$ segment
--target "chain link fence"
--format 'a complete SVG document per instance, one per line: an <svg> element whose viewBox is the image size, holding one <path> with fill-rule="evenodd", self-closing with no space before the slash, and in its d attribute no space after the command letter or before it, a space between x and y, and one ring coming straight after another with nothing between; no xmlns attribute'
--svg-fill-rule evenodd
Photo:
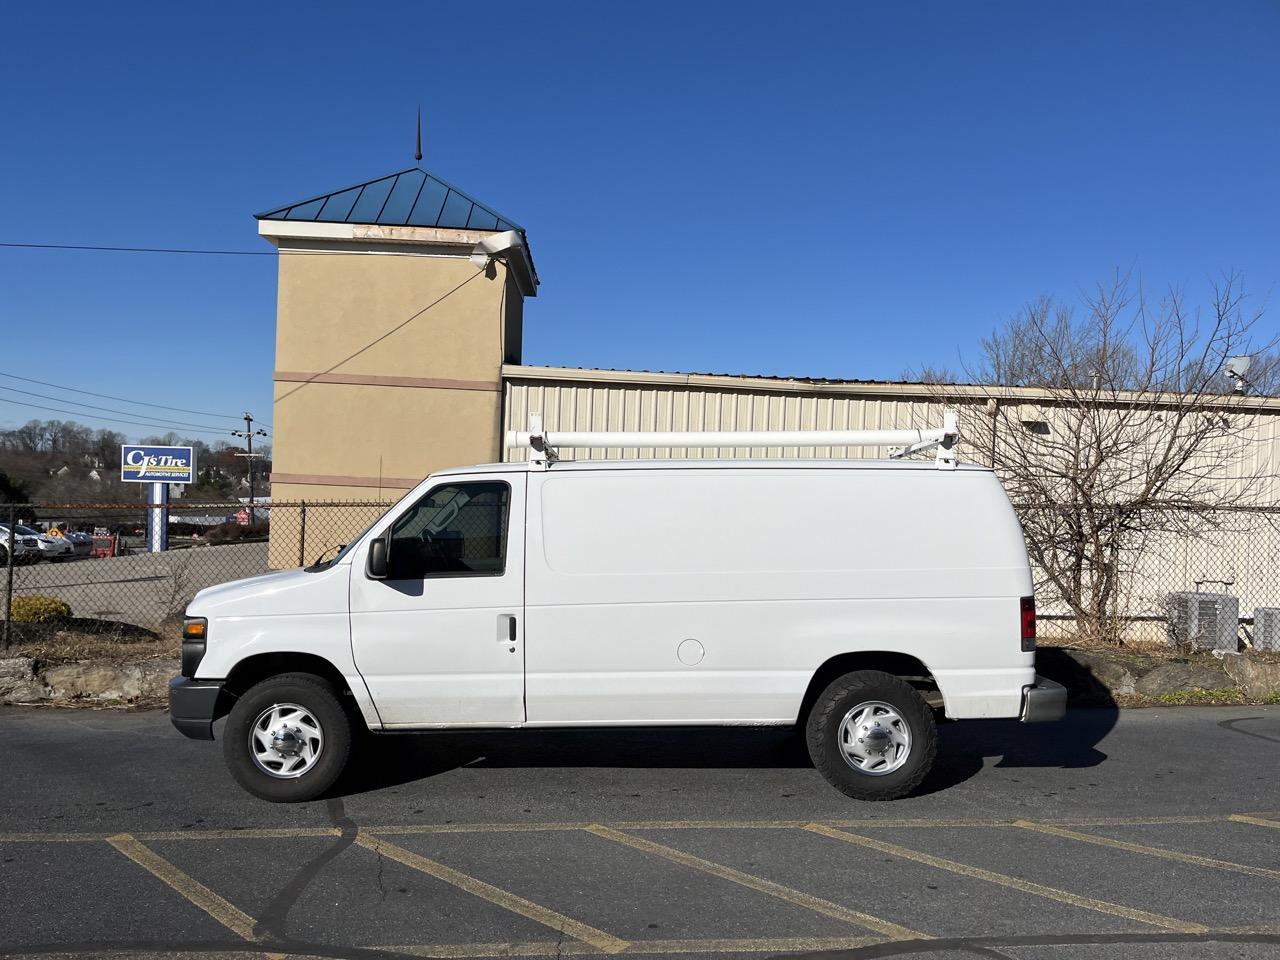
<svg viewBox="0 0 1280 960"><path fill-rule="evenodd" d="M27 620L31 597L48 597L66 604L78 629L124 624L157 630L178 619L195 592L211 585L312 563L354 538L384 513L390 503L378 501L260 502L251 513L244 502L192 503L178 501L170 505L169 550L152 554L145 550L145 504L0 504L0 619ZM1237 510L1219 515L1186 512L1153 520L1151 533L1134 538L1133 546L1115 556L1115 618L1125 624L1126 639L1162 640L1168 631L1168 595L1181 592L1222 594L1238 599L1239 619L1248 637L1257 609L1280 608L1280 509ZM1038 607L1051 632L1069 636L1075 621L1070 608L1041 571L1036 571ZM437 561L472 565L494 562L474 530L467 539L476 557L462 555L452 539L457 531L445 530L429 544ZM488 523L493 510L483 511L479 500L460 519ZM14 520L13 562L9 562L9 520Z"/></svg>
<svg viewBox="0 0 1280 960"><path fill-rule="evenodd" d="M258 502L251 511L244 502L194 503L176 501L170 504L168 550L146 552L146 504L0 504L0 613L8 636L10 626L40 616L47 603L32 598L51 598L69 606L71 622L78 630L110 629L122 623L157 631L180 617L191 598L202 588L277 570L304 566L331 554L379 518L390 504L378 501Z"/></svg>
<svg viewBox="0 0 1280 960"><path fill-rule="evenodd" d="M1076 603L1108 622L1107 635L1112 640L1159 642L1175 640L1177 594L1222 598L1237 610L1242 637L1251 642L1255 611L1280 608L1280 507L1233 508L1228 510L1189 509L1127 514L1113 521L1124 528L1118 534L1104 507L1099 507L1081 533L1075 522L1045 523L1043 512L1052 507L1021 507L1017 509L1030 538L1042 535L1041 549L1052 557L1060 578L1073 589L1065 591L1033 561L1038 611L1050 637L1072 637L1084 622L1078 619L1067 593L1073 593Z"/></svg>

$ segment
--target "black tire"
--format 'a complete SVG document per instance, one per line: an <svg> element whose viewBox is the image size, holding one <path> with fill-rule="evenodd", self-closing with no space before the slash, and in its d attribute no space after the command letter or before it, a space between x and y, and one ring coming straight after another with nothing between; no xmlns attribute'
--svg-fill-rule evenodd
<svg viewBox="0 0 1280 960"><path fill-rule="evenodd" d="M233 777L246 790L258 798L274 802L300 802L316 799L332 787L342 773L349 759L353 739L351 721L332 685L322 678L311 674L297 673L271 677L255 685L239 698L231 711L223 732L224 759ZM322 736L314 762L300 775L284 778L266 773L255 759L250 743L250 729L268 709L280 704L295 704L317 724Z"/></svg>
<svg viewBox="0 0 1280 960"><path fill-rule="evenodd" d="M916 690L903 680L883 672L867 670L846 674L831 682L817 698L806 722L806 739L811 759L824 778L841 792L855 799L874 801L897 799L907 795L919 785L932 767L937 751L936 726L932 710ZM858 706L873 702L889 705L907 730L909 740L901 765L891 771L877 775L858 768L853 760L847 759L841 744L841 727L846 717ZM889 760L876 760L877 764L888 766Z"/></svg>

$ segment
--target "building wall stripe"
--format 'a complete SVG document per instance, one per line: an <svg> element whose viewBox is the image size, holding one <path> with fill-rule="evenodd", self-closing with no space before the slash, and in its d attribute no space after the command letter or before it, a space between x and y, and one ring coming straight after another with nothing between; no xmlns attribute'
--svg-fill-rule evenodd
<svg viewBox="0 0 1280 960"><path fill-rule="evenodd" d="M276 370L273 374L274 382L309 382L337 384L401 387L427 389L468 390L499 393L502 385L498 382L467 380L356 374L314 373Z"/></svg>

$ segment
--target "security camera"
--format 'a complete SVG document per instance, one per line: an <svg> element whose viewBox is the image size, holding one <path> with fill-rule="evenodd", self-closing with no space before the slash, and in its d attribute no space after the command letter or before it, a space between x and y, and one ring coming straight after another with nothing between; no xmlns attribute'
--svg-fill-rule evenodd
<svg viewBox="0 0 1280 960"><path fill-rule="evenodd" d="M1246 393L1247 383L1246 376L1251 364L1251 357L1246 355L1227 358L1224 373L1235 382L1235 392L1241 394Z"/></svg>

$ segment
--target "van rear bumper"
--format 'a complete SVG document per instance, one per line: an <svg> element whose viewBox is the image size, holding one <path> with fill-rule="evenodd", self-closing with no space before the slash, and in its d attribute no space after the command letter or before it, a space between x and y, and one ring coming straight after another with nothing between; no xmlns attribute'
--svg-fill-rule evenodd
<svg viewBox="0 0 1280 960"><path fill-rule="evenodd" d="M183 677L175 677L170 681L169 696L171 722L178 731L192 739L213 740L213 722L228 712L227 701L231 696L224 693L222 680L194 680Z"/></svg>
<svg viewBox="0 0 1280 960"><path fill-rule="evenodd" d="M1067 699L1067 690L1064 686L1037 674L1035 684L1024 688L1020 717L1023 722L1044 722L1060 720L1065 714Z"/></svg>

